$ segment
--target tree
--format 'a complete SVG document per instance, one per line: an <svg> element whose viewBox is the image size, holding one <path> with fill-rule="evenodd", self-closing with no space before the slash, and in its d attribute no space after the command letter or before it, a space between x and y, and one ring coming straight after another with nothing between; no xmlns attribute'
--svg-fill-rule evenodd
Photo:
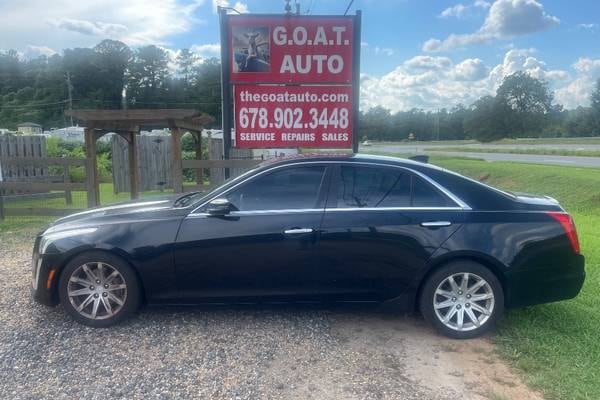
<svg viewBox="0 0 600 400"><path fill-rule="evenodd" d="M592 93L591 98L591 108L592 130L593 135L600 135L600 77L596 82L595 87Z"/></svg>
<svg viewBox="0 0 600 400"><path fill-rule="evenodd" d="M177 58L178 67L178 71L182 78L184 82L186 87L190 82L190 78L192 74L194 65L197 61L198 57L187 48L183 48Z"/></svg>
<svg viewBox="0 0 600 400"><path fill-rule="evenodd" d="M498 102L503 105L502 109L506 112L505 118L509 136L540 134L545 126L545 117L552 111L553 93L549 90L547 82L535 78L523 71L519 71L509 76L505 77L501 85L497 90L496 95Z"/></svg>
<svg viewBox="0 0 600 400"><path fill-rule="evenodd" d="M103 87L103 93L106 106L116 108L120 106L122 101L122 96L125 83L126 72L132 56L130 48L125 44L120 41L105 39L93 48L96 54L96 62L99 68L99 79L98 84Z"/></svg>
<svg viewBox="0 0 600 400"><path fill-rule="evenodd" d="M155 103L163 103L166 92L167 84L167 79L169 75L168 62L168 57L166 51L154 45L149 45L138 49L133 60L130 64L128 80L128 101L132 104L142 107L146 107Z"/></svg>
<svg viewBox="0 0 600 400"><path fill-rule="evenodd" d="M465 131L470 137L482 142L488 142L501 139L506 137L507 128L505 123L506 107L505 103L492 96L485 96L475 102L472 107L471 111L465 121Z"/></svg>

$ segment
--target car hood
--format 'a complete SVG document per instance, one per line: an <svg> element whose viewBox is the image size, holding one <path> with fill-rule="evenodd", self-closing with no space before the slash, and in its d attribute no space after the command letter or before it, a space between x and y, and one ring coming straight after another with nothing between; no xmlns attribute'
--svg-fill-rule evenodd
<svg viewBox="0 0 600 400"><path fill-rule="evenodd" d="M83 226L93 224L99 224L115 222L124 222L142 219L151 219L155 218L159 219L174 216L185 215L189 212L188 208L173 207L173 203L180 195L164 197L143 201L136 201L120 203L109 206L94 208L63 217L55 221L49 228L54 231L61 230L64 228L71 228L75 226Z"/></svg>

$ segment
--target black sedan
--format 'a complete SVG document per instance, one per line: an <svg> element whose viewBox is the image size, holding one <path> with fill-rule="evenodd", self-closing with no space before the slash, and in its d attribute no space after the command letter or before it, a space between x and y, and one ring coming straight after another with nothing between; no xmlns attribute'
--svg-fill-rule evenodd
<svg viewBox="0 0 600 400"><path fill-rule="evenodd" d="M94 209L59 219L36 238L33 254L33 297L45 305L61 304L76 321L95 327L107 327L132 315L141 304L184 304L238 302L363 302L386 303L402 311L420 310L427 321L444 334L457 338L472 338L490 329L506 309L572 298L580 291L586 274L573 220L555 200L548 197L504 192L449 171L427 164L395 158L356 155L293 158L264 164L228 182L208 194L192 193L174 199L139 202Z"/></svg>

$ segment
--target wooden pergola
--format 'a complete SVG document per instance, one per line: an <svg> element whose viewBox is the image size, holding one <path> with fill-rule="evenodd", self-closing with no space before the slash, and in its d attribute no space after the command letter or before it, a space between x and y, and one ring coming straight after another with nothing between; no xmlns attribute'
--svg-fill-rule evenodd
<svg viewBox="0 0 600 400"><path fill-rule="evenodd" d="M201 130L215 121L211 116L192 109L135 109L133 110L78 110L66 111L65 114L76 120L85 127L84 131L85 149L89 167L87 172L88 206L92 207L100 204L99 193L99 183L96 159L96 143L99 138L108 133L114 132L128 141L129 175L132 199L137 199L139 195L139 182L138 155L136 149L137 138L142 129L151 129L170 128L172 143L172 158L173 184L175 193L183 193L183 182L181 136L186 132L190 132L194 138L195 144L196 159L201 159L202 153ZM197 179L202 179L202 173L200 169L197 173Z"/></svg>

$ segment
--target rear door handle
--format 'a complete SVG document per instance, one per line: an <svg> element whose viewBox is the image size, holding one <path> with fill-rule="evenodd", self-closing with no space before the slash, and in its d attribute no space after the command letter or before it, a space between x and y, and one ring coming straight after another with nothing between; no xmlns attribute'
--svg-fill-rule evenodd
<svg viewBox="0 0 600 400"><path fill-rule="evenodd" d="M426 222L422 222L420 225L424 227L441 227L450 226L452 223L449 221L430 221Z"/></svg>
<svg viewBox="0 0 600 400"><path fill-rule="evenodd" d="M312 233L314 229L310 228L291 228L293 229L288 229L284 231L284 234L290 235L303 234Z"/></svg>

